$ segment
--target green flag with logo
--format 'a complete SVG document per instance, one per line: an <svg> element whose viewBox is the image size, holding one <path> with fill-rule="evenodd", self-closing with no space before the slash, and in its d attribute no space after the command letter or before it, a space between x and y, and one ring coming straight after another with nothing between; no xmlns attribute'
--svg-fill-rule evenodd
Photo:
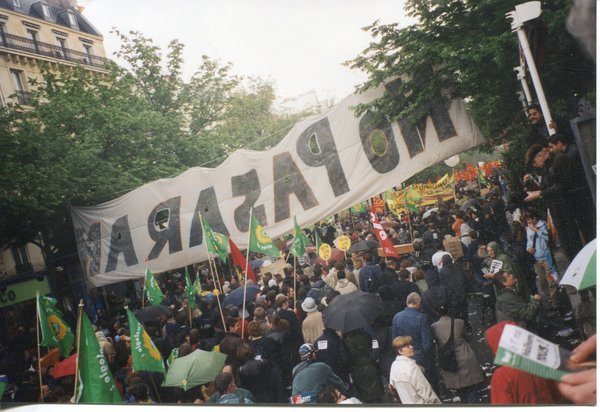
<svg viewBox="0 0 600 412"><path fill-rule="evenodd" d="M161 304L164 298L162 292L151 271L147 267L145 278L145 287L147 295L149 302L153 305L157 305Z"/></svg>
<svg viewBox="0 0 600 412"><path fill-rule="evenodd" d="M100 346L91 323L86 313L82 313L80 336L78 348L78 358L79 376L76 397L76 403L122 403L121 397L115 384L106 359Z"/></svg>
<svg viewBox="0 0 600 412"><path fill-rule="evenodd" d="M353 214L357 214L366 213L366 210L362 202L351 207L350 210Z"/></svg>
<svg viewBox="0 0 600 412"><path fill-rule="evenodd" d="M296 256L304 256L306 247L309 243L309 240L305 233L301 229L298 224L295 215L294 218L294 229L293 234L294 236L292 244L290 248L290 252Z"/></svg>
<svg viewBox="0 0 600 412"><path fill-rule="evenodd" d="M228 248L228 238L221 234L213 231L208 223L204 217L205 216L201 216L203 231L204 229L204 236L207 243L207 247L209 252L218 254L221 260L225 263L227 262Z"/></svg>
<svg viewBox="0 0 600 412"><path fill-rule="evenodd" d="M150 371L161 372L164 376L166 373L161 353L159 352L148 334L131 311L127 308L127 313L129 322L131 342L132 370L137 371Z"/></svg>
<svg viewBox="0 0 600 412"><path fill-rule="evenodd" d="M272 256L276 257L280 257L280 250L276 247L272 241L272 239L268 236L263 227L253 214L251 217L250 238L249 247L250 251Z"/></svg>
<svg viewBox="0 0 600 412"><path fill-rule="evenodd" d="M421 194L411 185L405 188L405 198L406 208L414 212L418 212L418 205L421 201Z"/></svg>
<svg viewBox="0 0 600 412"><path fill-rule="evenodd" d="M37 308L40 326L40 346L53 347L57 347L62 357L69 357L75 338L68 324L64 321L62 313L55 307L56 303L56 299L36 294Z"/></svg>

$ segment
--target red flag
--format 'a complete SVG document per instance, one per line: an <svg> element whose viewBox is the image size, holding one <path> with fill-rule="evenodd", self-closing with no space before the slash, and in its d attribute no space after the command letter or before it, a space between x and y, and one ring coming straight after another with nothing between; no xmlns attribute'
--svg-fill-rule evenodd
<svg viewBox="0 0 600 412"><path fill-rule="evenodd" d="M375 233L383 249L384 255L387 256L394 257L398 258L399 256L396 251L392 243L387 234L382 226L379 222L375 213L371 212L370 214L371 218L371 222L375 230Z"/></svg>
<svg viewBox="0 0 600 412"><path fill-rule="evenodd" d="M242 271L246 269L246 259L237 246L229 237L229 245L234 265L241 267ZM248 279L252 280L252 281L256 282L256 277L250 265L248 265Z"/></svg>

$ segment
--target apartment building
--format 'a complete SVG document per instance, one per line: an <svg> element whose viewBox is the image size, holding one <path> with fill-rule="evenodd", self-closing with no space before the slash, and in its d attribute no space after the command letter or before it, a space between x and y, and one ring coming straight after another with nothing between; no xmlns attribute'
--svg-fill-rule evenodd
<svg viewBox="0 0 600 412"><path fill-rule="evenodd" d="M72 67L79 66L102 75L105 71L106 58L102 36L82 14L82 9L75 0L0 0L0 107L18 103L27 107L31 91L28 78L41 80L40 62L44 62L52 70L56 70L60 67ZM34 300L36 291L45 294L53 292L55 296L66 289L73 286L73 282L65 279L66 275L60 274L61 268L52 277L46 276L46 265L40 249L31 243L23 246L8 248L0 250L0 327L4 326L6 333L4 338L9 338L19 325L31 324L31 319L35 319L35 311Z"/></svg>

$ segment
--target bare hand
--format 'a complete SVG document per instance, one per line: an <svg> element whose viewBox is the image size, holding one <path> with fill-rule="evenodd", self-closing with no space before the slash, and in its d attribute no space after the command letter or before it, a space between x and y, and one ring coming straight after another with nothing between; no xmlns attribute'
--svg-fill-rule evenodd
<svg viewBox="0 0 600 412"><path fill-rule="evenodd" d="M557 386L562 395L576 404L596 404L596 368L593 368L574 373L568 374L563 376L560 383ZM596 353L596 335L593 335L574 349L570 359L574 367L579 363L585 362L587 359Z"/></svg>
<svg viewBox="0 0 600 412"><path fill-rule="evenodd" d="M550 120L550 123L549 121L548 126L549 128L554 130L557 131L557 129L556 122L554 120Z"/></svg>
<svg viewBox="0 0 600 412"><path fill-rule="evenodd" d="M539 294L535 294L534 297L534 299L540 301L542 300L542 296Z"/></svg>
<svg viewBox="0 0 600 412"><path fill-rule="evenodd" d="M596 367L579 372L565 375L562 377L561 382L557 384L558 389L563 396L576 404L596 404Z"/></svg>
<svg viewBox="0 0 600 412"><path fill-rule="evenodd" d="M539 199L541 191L532 191L531 192L527 192L528 194L528 196L523 200L526 202L534 201L535 200Z"/></svg>

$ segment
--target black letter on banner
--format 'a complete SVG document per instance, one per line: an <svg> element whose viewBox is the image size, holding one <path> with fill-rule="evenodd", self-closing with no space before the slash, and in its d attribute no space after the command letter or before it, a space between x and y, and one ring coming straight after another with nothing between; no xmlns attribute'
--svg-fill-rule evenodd
<svg viewBox="0 0 600 412"><path fill-rule="evenodd" d="M180 197L175 197L157 205L150 214L148 218L148 230L150 237L156 242L148 256L148 260L157 258L167 242L169 243L169 253L172 254L182 250L180 223ZM157 230L155 226L155 219L158 212L164 209L169 209L169 214L168 227L163 230Z"/></svg>
<svg viewBox="0 0 600 412"><path fill-rule="evenodd" d="M274 180L274 191L275 221L278 222L290 217L289 194L294 193L302 205L304 210L317 206L318 202L296 164L294 162L289 152L284 152L273 156Z"/></svg>
<svg viewBox="0 0 600 412"><path fill-rule="evenodd" d="M190 231L190 239L189 248L200 245L203 243L203 237L199 214L200 212L202 214L210 225L212 230L226 236L230 235L224 223L219 209L215 191L212 186L201 191L199 196L192 220Z"/></svg>
<svg viewBox="0 0 600 412"><path fill-rule="evenodd" d="M306 129L297 139L296 148L298 155L307 165L312 167L325 166L327 171L330 185L336 198L350 190L341 164L331 130L328 118L323 118ZM310 140L313 135L316 137L320 151L317 155L310 150Z"/></svg>
<svg viewBox="0 0 600 412"><path fill-rule="evenodd" d="M382 174L389 172L395 168L399 162L399 154L390 123L382 116L379 120L372 112L367 112L361 119L359 125L359 131L363 149L374 170ZM385 136L386 145L385 152L381 154L375 153L373 149L373 144L374 134L378 132Z"/></svg>
<svg viewBox="0 0 600 412"><path fill-rule="evenodd" d="M118 261L118 257L120 253L124 254L126 266L130 266L138 264L138 260L135 252L128 222L128 217L126 215L116 220L112 227L109 254L106 267L105 272L110 272L116 270Z"/></svg>
<svg viewBox="0 0 600 412"><path fill-rule="evenodd" d="M442 141L457 135L455 128L449 115L447 109L442 101L440 93L436 93L439 97L429 104L428 112L432 119L433 124L439 141ZM400 119L398 122L401 132L411 158L425 149L426 121L426 116L416 125L411 125L406 119ZM394 94L401 84L401 79L397 79L385 85L386 90Z"/></svg>
<svg viewBox="0 0 600 412"><path fill-rule="evenodd" d="M233 197L245 196L245 200L234 212L234 218L237 228L242 232L247 232L249 229L249 218L250 208L254 206L260 195L261 191L258 175L255 168L243 175L231 177L232 187L232 193ZM263 226L267 223L264 205L253 207L253 214Z"/></svg>

